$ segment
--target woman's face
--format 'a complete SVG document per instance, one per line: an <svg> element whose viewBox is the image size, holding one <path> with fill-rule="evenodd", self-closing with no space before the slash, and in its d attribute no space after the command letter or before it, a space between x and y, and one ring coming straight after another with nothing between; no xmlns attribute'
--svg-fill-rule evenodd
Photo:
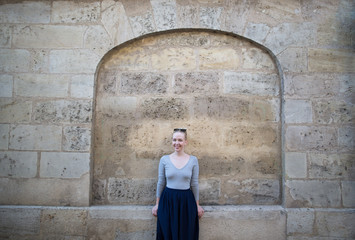
<svg viewBox="0 0 355 240"><path fill-rule="evenodd" d="M184 150L185 145L187 144L187 139L186 141L185 134L182 132L175 132L174 134L173 132L172 145L174 148L175 152L180 152Z"/></svg>

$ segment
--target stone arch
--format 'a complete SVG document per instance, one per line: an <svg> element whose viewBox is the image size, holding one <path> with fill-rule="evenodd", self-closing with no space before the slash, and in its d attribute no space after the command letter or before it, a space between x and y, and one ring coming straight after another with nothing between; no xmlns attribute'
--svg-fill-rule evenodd
<svg viewBox="0 0 355 240"><path fill-rule="evenodd" d="M200 168L201 204L264 204L268 205L281 204L282 160L282 79L276 59L266 48L246 38L216 30L180 29L149 34L129 41L116 47L107 53L100 63L97 70L94 114L93 149L93 204L150 204L154 203L157 169L160 156L170 152L169 141L172 129L176 127L187 127L189 134L189 152L199 157Z"/></svg>

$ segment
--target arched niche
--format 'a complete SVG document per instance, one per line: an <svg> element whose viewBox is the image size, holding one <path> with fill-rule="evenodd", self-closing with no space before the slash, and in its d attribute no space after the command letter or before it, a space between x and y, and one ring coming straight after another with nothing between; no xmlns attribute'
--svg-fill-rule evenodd
<svg viewBox="0 0 355 240"><path fill-rule="evenodd" d="M196 30L175 30L148 35L132 40L113 49L105 55L97 69L94 113L93 150L93 173L92 204L122 205L127 204L145 205L154 203L159 159L163 155L171 152L170 140L173 128L184 127L188 129L189 145L186 152L198 156L200 168L200 204L233 204L272 205L281 203L281 182L282 176L281 165L281 81L275 62L268 52L259 45L244 38L218 31Z"/></svg>

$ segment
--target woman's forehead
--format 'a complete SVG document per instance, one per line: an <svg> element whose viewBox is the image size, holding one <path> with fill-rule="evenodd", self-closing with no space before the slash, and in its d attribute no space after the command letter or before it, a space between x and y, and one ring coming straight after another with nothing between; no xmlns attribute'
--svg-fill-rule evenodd
<svg viewBox="0 0 355 240"><path fill-rule="evenodd" d="M182 132L177 132L173 133L173 138L185 138L185 134Z"/></svg>

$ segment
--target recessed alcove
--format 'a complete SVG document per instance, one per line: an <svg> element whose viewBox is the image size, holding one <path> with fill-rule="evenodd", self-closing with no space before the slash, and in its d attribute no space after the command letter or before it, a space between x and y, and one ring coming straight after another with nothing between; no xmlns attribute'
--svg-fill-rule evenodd
<svg viewBox="0 0 355 240"><path fill-rule="evenodd" d="M132 40L113 49L105 55L97 69L94 113L93 150L93 172L92 201L94 205L149 205L154 203L159 160L162 155L171 153L170 140L173 128L184 127L188 129L188 145L186 152L198 156L200 168L200 201L202 205L274 205L281 204L281 105L280 77L275 62L267 51L257 44L244 38L218 31L196 30L175 30L148 35Z"/></svg>

